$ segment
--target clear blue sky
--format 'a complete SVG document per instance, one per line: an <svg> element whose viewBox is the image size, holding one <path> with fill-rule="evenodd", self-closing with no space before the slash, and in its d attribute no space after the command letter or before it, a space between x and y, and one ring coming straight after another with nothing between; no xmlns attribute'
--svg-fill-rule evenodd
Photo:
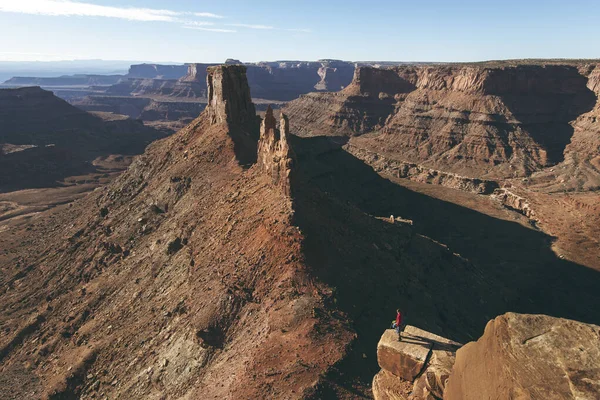
<svg viewBox="0 0 600 400"><path fill-rule="evenodd" d="M465 61L518 58L600 58L600 0L476 0L449 1L445 0L380 1L350 0L255 0L202 1L182 0L0 0L0 60L35 60L96 59L189 62L220 62L230 57L244 61L334 58L348 60L432 61Z"/></svg>

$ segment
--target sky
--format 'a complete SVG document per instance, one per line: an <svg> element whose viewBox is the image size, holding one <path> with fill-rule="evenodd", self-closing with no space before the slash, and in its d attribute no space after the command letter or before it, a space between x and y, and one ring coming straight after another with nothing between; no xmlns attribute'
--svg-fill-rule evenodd
<svg viewBox="0 0 600 400"><path fill-rule="evenodd" d="M326 58L358 61L474 61L527 58L600 58L600 0L493 0L463 0L456 2L445 0L380 1L350 0L229 0L225 1L179 0L0 0L0 61L47 61L92 59L164 62L221 62L230 57L246 62L280 60L314 60Z"/></svg>

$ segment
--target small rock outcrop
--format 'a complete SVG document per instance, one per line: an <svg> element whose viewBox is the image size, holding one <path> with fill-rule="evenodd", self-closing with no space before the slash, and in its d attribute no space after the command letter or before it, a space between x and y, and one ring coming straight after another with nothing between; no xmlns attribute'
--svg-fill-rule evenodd
<svg viewBox="0 0 600 400"><path fill-rule="evenodd" d="M456 360L444 394L444 399L452 400L487 399L597 399L600 392L600 326L541 315L526 315L507 313L489 322L482 337L476 342L468 343L457 352Z"/></svg>
<svg viewBox="0 0 600 400"><path fill-rule="evenodd" d="M507 208L518 212L522 214L531 220L537 220L536 215L530 204L528 200L516 194L505 188L497 188L491 196L494 199L500 201L503 206Z"/></svg>
<svg viewBox="0 0 600 400"><path fill-rule="evenodd" d="M294 155L289 143L289 122L286 116L282 112L279 130L276 126L276 121L274 117L272 108L268 106L260 131L260 137L258 145L258 161L259 167L272 178L272 183L283 191L285 195L290 196L291 192L290 181L292 170Z"/></svg>
<svg viewBox="0 0 600 400"><path fill-rule="evenodd" d="M456 351L461 345L458 343L412 326L407 326L402 335L403 340L399 341L396 332L391 329L385 331L380 340L377 349L377 357L379 365L382 369L375 377L373 381L373 393L376 400L401 399L412 399L416 400L441 398L453 365Z"/></svg>
<svg viewBox="0 0 600 400"><path fill-rule="evenodd" d="M211 123L225 123L242 125L256 120L256 111L251 99L250 92L246 76L246 67L239 65L221 65L207 68L207 72L208 104L206 109Z"/></svg>

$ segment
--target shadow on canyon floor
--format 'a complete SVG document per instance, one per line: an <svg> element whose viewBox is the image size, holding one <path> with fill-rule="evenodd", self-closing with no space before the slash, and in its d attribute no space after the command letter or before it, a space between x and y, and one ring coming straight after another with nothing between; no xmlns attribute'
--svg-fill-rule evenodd
<svg viewBox="0 0 600 400"><path fill-rule="evenodd" d="M322 137L302 138L294 137L294 147L298 155L298 165L294 188L296 223L306 236L304 247L308 263L317 277L332 287L331 302L350 317L358 336L354 350L345 365L364 382L369 382L378 369L375 352L379 338L395 316L395 309L399 307L405 312L408 324L463 342L477 339L490 319L506 312L536 313L600 324L600 313L597 308L600 298L600 273L558 258L550 249L552 238L544 233L408 190L381 177L360 160L341 149L340 139ZM414 226L400 223L392 224L376 217L387 217L392 215L414 220ZM361 368L365 361L359 359L366 356L368 368Z"/></svg>

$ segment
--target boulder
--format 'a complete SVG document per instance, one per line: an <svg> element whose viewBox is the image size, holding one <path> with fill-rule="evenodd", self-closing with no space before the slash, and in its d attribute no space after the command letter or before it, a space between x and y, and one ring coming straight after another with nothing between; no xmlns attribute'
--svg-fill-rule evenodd
<svg viewBox="0 0 600 400"><path fill-rule="evenodd" d="M395 331L391 329L385 331L378 345L378 361L382 370L375 377L373 381L373 391L375 399L379 400L386 399L406 398L410 400L421 400L442 398L445 386L453 366L456 351L461 344L412 326L407 326L402 335L402 341L400 342Z"/></svg>
<svg viewBox="0 0 600 400"><path fill-rule="evenodd" d="M456 360L444 394L444 399L454 400L485 399L597 399L600 392L600 327L584 323L541 315L525 315L509 313L494 319L487 324L484 334L478 341L467 344L457 352Z"/></svg>
<svg viewBox="0 0 600 400"><path fill-rule="evenodd" d="M372 387L373 395L376 400L407 400L410 393L412 384L410 382L401 380L396 376L385 370L381 370L378 374L376 374L373 380Z"/></svg>
<svg viewBox="0 0 600 400"><path fill-rule="evenodd" d="M422 370L426 362L433 343L417 338L412 338L399 341L397 333L392 329L388 329L383 334L378 344L377 351L377 355L379 366L383 369L398 377L408 381L413 381ZM406 330L412 329L412 327L407 327Z"/></svg>

